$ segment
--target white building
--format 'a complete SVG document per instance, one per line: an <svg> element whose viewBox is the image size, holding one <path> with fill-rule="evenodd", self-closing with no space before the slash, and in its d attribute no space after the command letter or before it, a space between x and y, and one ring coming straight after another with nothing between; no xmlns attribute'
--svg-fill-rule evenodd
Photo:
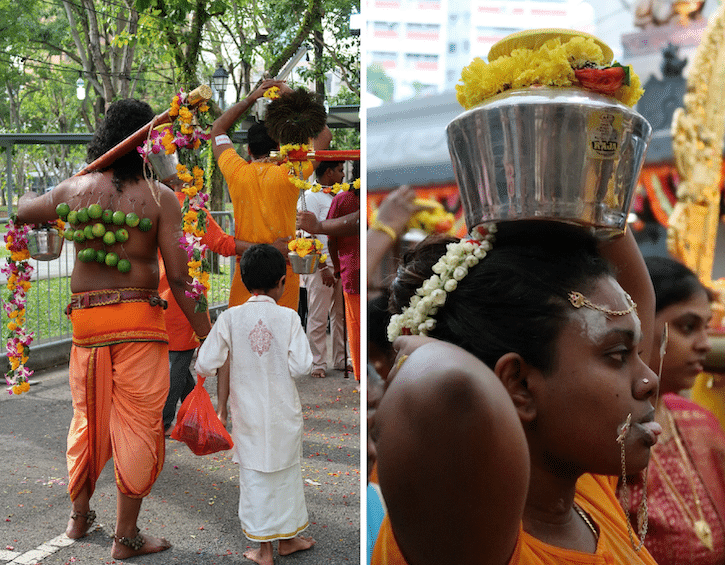
<svg viewBox="0 0 725 565"><path fill-rule="evenodd" d="M595 33L594 11L590 4L581 0L367 0L365 6L367 63L380 65L394 81L396 101L453 89L460 76L461 69L477 56L485 57L493 43L511 33L525 29L542 28L566 28Z"/></svg>

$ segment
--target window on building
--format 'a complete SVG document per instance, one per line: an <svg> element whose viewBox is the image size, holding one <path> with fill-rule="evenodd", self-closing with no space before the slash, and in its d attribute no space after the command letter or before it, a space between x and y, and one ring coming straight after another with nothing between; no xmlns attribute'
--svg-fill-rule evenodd
<svg viewBox="0 0 725 565"><path fill-rule="evenodd" d="M451 54L456 52L457 48L457 47L456 43L449 43L448 48L448 52L451 53Z"/></svg>
<svg viewBox="0 0 725 565"><path fill-rule="evenodd" d="M407 53L405 56L405 65L407 69L424 70L437 70L438 68L439 59L438 55L414 53Z"/></svg>

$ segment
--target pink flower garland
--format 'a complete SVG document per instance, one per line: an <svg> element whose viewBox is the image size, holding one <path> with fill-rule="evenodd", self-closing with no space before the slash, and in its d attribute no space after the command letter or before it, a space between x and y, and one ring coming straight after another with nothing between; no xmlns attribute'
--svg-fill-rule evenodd
<svg viewBox="0 0 725 565"><path fill-rule="evenodd" d="M29 378L34 373L25 366L28 359L29 348L34 336L33 332L28 332L25 326L27 294L33 269L28 260L30 256L27 246L28 240L27 235L33 225L23 225L17 226L11 218L8 224L8 230L4 238L7 248L11 253L6 264L0 270L8 279L7 288L10 292L10 296L4 303L3 307L9 319L7 326L8 334L6 345L10 369L5 376L9 394L20 394L29 390Z"/></svg>

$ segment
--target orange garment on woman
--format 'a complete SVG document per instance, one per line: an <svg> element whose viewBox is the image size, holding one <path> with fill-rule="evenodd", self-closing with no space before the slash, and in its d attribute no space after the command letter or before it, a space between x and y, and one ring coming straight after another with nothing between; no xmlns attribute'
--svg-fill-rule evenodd
<svg viewBox="0 0 725 565"><path fill-rule="evenodd" d="M600 533L595 554L559 548L545 543L528 534L520 526L519 537L508 565L631 565L656 565L654 560L644 547L638 552L633 548L628 534L626 518L615 494L616 477L609 477L585 474L577 482L575 501L591 518ZM388 516L386 516L380 530L371 561L373 565L407 565L395 541ZM634 540L638 543L635 535Z"/></svg>
<svg viewBox="0 0 725 565"><path fill-rule="evenodd" d="M248 163L238 155L233 148L229 148L219 156L218 164L227 182L234 210L235 228L235 238L243 241L272 244L277 238L294 238L296 218L296 208L299 191L289 180L288 170L274 163L260 162ZM299 279L288 264L287 269L285 291L278 304L297 310L299 299ZM239 267L238 260L233 279L228 306L240 305L245 302L251 295L242 282ZM314 170L309 162L302 168L305 178L309 177Z"/></svg>
<svg viewBox="0 0 725 565"><path fill-rule="evenodd" d="M168 302L168 306L164 313L169 340L169 351L184 351L195 349L200 344L194 336L194 331L174 297L169 285L163 260L159 252L159 295ZM235 239L221 228L207 211L207 231L201 239L201 243L206 245L213 251L224 256L230 256L235 255L236 251ZM176 192L177 197L182 205L186 195L181 192Z"/></svg>
<svg viewBox="0 0 725 565"><path fill-rule="evenodd" d="M162 421L162 411L169 388L168 348L162 308L143 302L129 302L84 309L74 309L70 315L73 326L73 342L70 361L70 384L74 411L68 435L67 459L71 500L75 500L85 486L89 486L89 494L93 494L98 477L108 459L113 456L116 481L119 491L131 498L141 498L148 494L163 466L165 449Z"/></svg>

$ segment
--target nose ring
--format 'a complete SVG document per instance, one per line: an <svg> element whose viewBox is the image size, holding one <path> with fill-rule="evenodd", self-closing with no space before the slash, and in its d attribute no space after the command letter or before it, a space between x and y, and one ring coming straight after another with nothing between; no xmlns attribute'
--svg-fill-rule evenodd
<svg viewBox="0 0 725 565"><path fill-rule="evenodd" d="M648 378L644 378L642 382L643 382L644 385L650 384L648 383L650 382Z"/></svg>

